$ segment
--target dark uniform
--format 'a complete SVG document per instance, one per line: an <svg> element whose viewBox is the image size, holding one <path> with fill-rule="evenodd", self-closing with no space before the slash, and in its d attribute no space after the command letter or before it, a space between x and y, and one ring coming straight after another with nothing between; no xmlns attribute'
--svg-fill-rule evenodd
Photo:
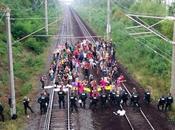
<svg viewBox="0 0 175 130"><path fill-rule="evenodd" d="M106 93L102 93L100 97L101 105L101 107L102 109L106 107L107 98L107 94Z"/></svg>
<svg viewBox="0 0 175 130"><path fill-rule="evenodd" d="M25 97L23 100L24 109L25 113L26 116L27 114L27 108L33 113L34 113L32 109L29 104L29 98Z"/></svg>
<svg viewBox="0 0 175 130"><path fill-rule="evenodd" d="M113 90L113 92L110 92L109 97L110 104L113 106L115 105L115 100L116 94Z"/></svg>
<svg viewBox="0 0 175 130"><path fill-rule="evenodd" d="M145 91L144 96L144 102L148 104L150 104L150 103L151 99L150 101L151 95L152 94L148 91Z"/></svg>
<svg viewBox="0 0 175 130"><path fill-rule="evenodd" d="M46 102L46 109L48 107L50 98L49 96L51 95L46 91L45 90L44 94Z"/></svg>
<svg viewBox="0 0 175 130"><path fill-rule="evenodd" d="M87 94L83 92L83 93L80 94L80 97L79 97L82 102L81 104L80 102L80 107L81 107L85 108L86 106L86 104Z"/></svg>
<svg viewBox="0 0 175 130"><path fill-rule="evenodd" d="M121 97L122 100L124 105L127 105L128 97L128 93L125 91L123 91Z"/></svg>
<svg viewBox="0 0 175 130"><path fill-rule="evenodd" d="M166 97L166 101L165 110L168 110L166 109L171 110L171 105L173 102L173 98L170 93L169 96Z"/></svg>
<svg viewBox="0 0 175 130"><path fill-rule="evenodd" d="M77 100L77 97L75 95L71 94L70 99L70 108L72 113L74 108L76 112L78 112L77 103L76 104Z"/></svg>
<svg viewBox="0 0 175 130"><path fill-rule="evenodd" d="M116 104L117 109L120 109L121 97L119 94L116 94L115 98Z"/></svg>
<svg viewBox="0 0 175 130"><path fill-rule="evenodd" d="M95 95L91 97L91 100L89 108L93 108L94 109L95 108L96 109L98 101L98 99L97 95Z"/></svg>
<svg viewBox="0 0 175 130"><path fill-rule="evenodd" d="M158 110L160 110L160 106L162 111L163 111L165 106L166 100L164 96L163 96L159 99L158 104Z"/></svg>
<svg viewBox="0 0 175 130"><path fill-rule="evenodd" d="M136 92L132 94L131 98L131 102L134 107L139 107L139 96Z"/></svg>
<svg viewBox="0 0 175 130"><path fill-rule="evenodd" d="M62 103L64 109L65 107L65 95L66 95L64 91L63 90L61 90L59 91L58 92L59 101L58 99L59 105L60 110L61 109L61 105Z"/></svg>
<svg viewBox="0 0 175 130"><path fill-rule="evenodd" d="M42 93L41 95L38 99L38 103L40 104L40 113L42 116L43 112L45 114L47 110L46 103L47 102L46 98Z"/></svg>
<svg viewBox="0 0 175 130"><path fill-rule="evenodd" d="M4 123L4 114L3 113L4 109L1 103L0 104L0 113L1 119Z"/></svg>

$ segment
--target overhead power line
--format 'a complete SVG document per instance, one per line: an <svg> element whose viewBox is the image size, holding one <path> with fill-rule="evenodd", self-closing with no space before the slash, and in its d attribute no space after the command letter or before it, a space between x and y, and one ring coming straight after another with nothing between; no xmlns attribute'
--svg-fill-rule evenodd
<svg viewBox="0 0 175 130"><path fill-rule="evenodd" d="M139 27L143 27L149 31L154 34L156 34L156 36L158 36L167 42L173 43L171 42L173 41L171 41L164 36L158 32L155 32L150 28L160 23L160 21L150 26L148 26L148 27L141 23L136 20L127 14L125 14L125 15L134 21L138 24L139 24ZM133 38L141 44L145 46L149 49L153 51L153 52L157 54L166 60L171 63L172 62L169 58L168 59L165 55L169 56L167 53L164 55L160 53L158 52L154 49L148 45L147 44L143 44L140 40L134 37ZM118 5L123 11L125 13L129 12L131 11L127 8L123 6L118 2L113 0L113 3ZM163 52L160 48L156 47L159 51L164 53L166 52ZM160 17L158 16L159 19L163 19L163 17ZM137 25L136 29L138 27Z"/></svg>
<svg viewBox="0 0 175 130"><path fill-rule="evenodd" d="M19 18L11 18L11 20L38 20L45 19L45 17L41 18L29 17L31 18L23 17L24 18L21 17ZM49 17L51 18L47 18L50 19L54 19L58 17Z"/></svg>
<svg viewBox="0 0 175 130"><path fill-rule="evenodd" d="M45 27L45 26L41 28L36 30L37 31L34 31L31 33L15 41L14 40L14 44L23 40L27 38L40 31L46 28ZM57 20L53 22L48 24L48 26L49 26L59 21L59 19L57 19Z"/></svg>
<svg viewBox="0 0 175 130"><path fill-rule="evenodd" d="M153 48L149 45L142 42L142 41L135 37L131 37L133 38L140 44L144 45L146 48L152 51L156 54L160 56L167 61L171 63L172 63L172 59L171 61L168 57L167 59L167 56L170 57L169 54L166 53L159 48L155 46L154 47L160 51L160 52L159 52ZM143 39L147 42L151 43L151 42L143 38L141 39ZM165 54L163 54L159 53L161 52ZM166 56L165 57L165 55L166 55Z"/></svg>

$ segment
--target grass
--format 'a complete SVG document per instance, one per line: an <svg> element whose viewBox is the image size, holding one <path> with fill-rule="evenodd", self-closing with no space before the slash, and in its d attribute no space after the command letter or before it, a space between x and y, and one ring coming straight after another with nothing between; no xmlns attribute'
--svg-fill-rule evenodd
<svg viewBox="0 0 175 130"><path fill-rule="evenodd" d="M24 44L19 45L15 45L13 48L14 60L14 67L15 81L15 85L17 104L17 113L18 117L17 120L13 121L14 120L9 120L10 118L8 103L8 98L7 96L9 91L8 84L8 77L7 72L6 74L7 69L6 65L7 65L7 59L5 59L6 56L2 59L6 61L6 62L2 62L2 68L6 68L6 69L2 69L0 73L0 89L2 90L2 94L0 91L0 100L5 108L4 114L6 119L5 123L0 122L0 130L23 130L25 126L24 125L26 122L26 118L24 115L23 105L22 103L23 97L27 95L30 99L35 99L35 97L38 92L39 82L39 78L42 73L45 73L45 69L48 58L47 58L50 53L50 47L52 42L53 42L52 38L49 38L47 44L45 41L42 53L36 53L27 48ZM56 33L57 30L55 28L58 27L58 23L56 24L52 26L53 30L50 29L51 33ZM34 101L36 100L31 100Z"/></svg>
<svg viewBox="0 0 175 130"><path fill-rule="evenodd" d="M155 47L158 47L166 53L169 53L171 58L171 54L172 46L164 42L157 38L141 39L141 40L143 44L142 44L131 37L127 34L129 33L124 30L128 26L133 26L123 14L121 11L116 8L113 9L112 22L112 39L116 46L117 56L117 58L121 64L122 64L126 67L129 74L131 74L134 79L141 84L142 87L150 89L152 93L152 97L156 102L160 97L162 95L167 95L169 91L170 87L171 71L171 63L170 63L143 45L145 44L150 46L156 50L157 48ZM97 6L96 8L85 6L87 7L80 8L82 7L77 7L76 9L87 23L93 27L94 31L98 34L103 35L105 31L105 26L104 28L105 20L105 12L104 12L102 7L98 8ZM174 106L172 111L168 112L168 116L169 120L174 121L175 121L175 106ZM93 13L93 14L94 15L89 15L85 12ZM96 10L95 12L94 14L94 10Z"/></svg>
<svg viewBox="0 0 175 130"><path fill-rule="evenodd" d="M128 35L128 31L127 33L124 28L132 24L126 18L121 11L116 8L113 9L112 22L112 36L113 42L115 42L117 49L116 48L117 54L117 58L127 69L130 74L145 88L147 88L147 86L151 86L151 89L153 94L153 98L157 100L162 94L166 94L166 96L169 91L170 85L170 76L171 64L144 46L144 44L148 44L150 46L158 46L167 53L170 49L171 51L171 46L166 43L164 43L160 40L157 38L152 38L151 37L149 41L141 41L146 43L142 44L134 39ZM81 16L93 27L94 31L98 34L99 34L103 35L105 31L105 11L101 8L96 7L96 9L87 6L82 8L78 7L77 9ZM86 12L89 12L94 14L90 16ZM95 12L97 13L92 13L92 10ZM91 19L91 21L88 20Z"/></svg>
<svg viewBox="0 0 175 130"><path fill-rule="evenodd" d="M0 129L5 130L23 130L23 122L27 120L26 119L25 117L21 117L15 120L9 120L5 122L4 123L0 122Z"/></svg>

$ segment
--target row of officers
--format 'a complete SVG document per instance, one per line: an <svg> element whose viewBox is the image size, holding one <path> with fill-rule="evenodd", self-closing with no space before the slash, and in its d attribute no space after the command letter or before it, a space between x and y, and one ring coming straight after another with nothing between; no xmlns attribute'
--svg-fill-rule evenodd
<svg viewBox="0 0 175 130"><path fill-rule="evenodd" d="M99 94L98 93L94 93L89 95L88 94L84 92L80 94L79 93L77 97L77 94L73 93L70 94L70 108L72 112L75 108L75 111L78 111L77 107L77 103L79 104L81 108L86 108L87 97L88 98L89 96L90 101L89 108L91 109L95 109L97 108L97 104L99 104L99 105L102 109L106 107L110 104L111 105L120 108L120 105L130 105L134 107L140 107L140 97L136 90L133 90L133 91L130 97L127 92L124 90L123 90L120 92L116 91L118 92L113 91L109 92L103 91ZM158 110L167 111L167 110L171 110L171 106L173 102L173 98L169 92L168 96L162 96L159 100L157 106L158 106ZM61 90L57 92L58 96L59 109L60 108L65 108L65 97L66 93L62 90ZM143 100L144 104L150 104L151 100L151 94L149 90L148 90L144 92Z"/></svg>
<svg viewBox="0 0 175 130"><path fill-rule="evenodd" d="M120 91L122 92L117 92L113 91L109 92L104 91L99 94L95 93L90 95L84 92L80 94L79 94L71 93L69 97L70 103L70 109L72 113L75 109L76 113L78 110L78 105L79 103L80 107L85 109L87 107L86 104L88 97L90 98L89 108L93 110L97 109L97 105L102 109L106 108L109 104L119 109L121 104L124 105L130 105L134 107L140 107L140 96L135 90L133 91L131 96L129 96L127 92L124 90ZM173 98L171 95L171 93L169 93L168 96L164 96L160 97L160 98L157 105L158 109L158 110L163 111L171 110L171 106L173 102ZM41 114L45 114L47 112L47 108L49 104L49 93L45 92L43 92L38 99L38 103L40 104L40 112ZM61 88L61 90L57 92L58 96L58 101L60 110L62 107L64 110L65 106L66 94ZM30 106L29 103L30 103L29 98L25 97L23 100L24 109L26 116L27 114L27 109L29 109L33 114L34 112ZM145 91L143 101L146 104L150 104L151 100L151 95L150 91ZM4 109L1 103L0 104L0 118L3 122L4 120L4 115L3 113Z"/></svg>

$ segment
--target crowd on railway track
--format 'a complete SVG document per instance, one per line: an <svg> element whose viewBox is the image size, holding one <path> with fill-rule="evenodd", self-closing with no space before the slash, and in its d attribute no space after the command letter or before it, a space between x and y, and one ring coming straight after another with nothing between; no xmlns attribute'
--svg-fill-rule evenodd
<svg viewBox="0 0 175 130"><path fill-rule="evenodd" d="M49 70L48 75L41 76L40 80L42 89L43 89L40 96L37 100L40 106L40 114L44 114L47 112L47 108L49 104L49 94L46 87L46 82L51 82L57 91L59 108L66 108L65 99L69 88L70 92L70 109L72 113L74 111L78 112L78 107L86 109L88 108L95 111L99 108L104 109L110 106L114 106L117 110L121 109L120 104L127 106L131 105L135 108L140 107L140 102L142 101L146 104L150 104L151 100L151 92L148 90L145 91L143 100L140 99L141 95L137 92L136 88L133 88L131 97L129 96L127 91L123 88L123 84L126 80L124 75L121 71L115 57L115 48L112 42L107 42L102 39L98 39L94 45L90 40L84 39L86 40L79 41L75 43L68 43L66 42L62 48L57 48L53 55L52 61ZM171 106L173 102L173 98L170 93L166 96L161 96L157 104L158 110L164 111L171 110ZM25 96L23 100L24 110L26 115L28 115L27 110L28 108L33 114L34 112L30 106L30 102L29 98ZM0 102L0 116L3 122L4 120L3 107Z"/></svg>
<svg viewBox="0 0 175 130"><path fill-rule="evenodd" d="M57 72L55 86L53 86L57 89L59 108L65 108L65 100L68 88L70 91L70 109L71 111L75 110L77 113L78 107L86 109L87 107L93 110L97 110L99 108L104 109L109 106L113 106L119 109L121 104L126 106L130 105L135 108L140 106L141 98L140 100L141 95L137 92L136 88L133 88L131 97L129 96L127 91L123 88L123 84L126 80L120 69L115 57L115 48L112 42L107 42L101 39L97 40L94 44L87 39L74 43L74 44L66 42L63 48L56 51L53 55L53 61L50 67L49 72L49 78L52 82L57 69ZM171 109L171 105L173 102L173 98L170 93L167 97L163 96L159 99L158 104L158 110L166 111ZM148 90L146 90L143 96L144 96L143 101L145 104L149 104L151 101L151 92ZM43 113L42 110L46 113L47 105L41 105L43 101L39 101L41 108L41 113ZM49 97L48 94L43 94L47 92L45 92L43 92L40 98L43 99L44 104L49 104L45 101L44 97ZM46 76L42 76L41 79L42 89L45 86ZM59 62L56 61L59 60Z"/></svg>

